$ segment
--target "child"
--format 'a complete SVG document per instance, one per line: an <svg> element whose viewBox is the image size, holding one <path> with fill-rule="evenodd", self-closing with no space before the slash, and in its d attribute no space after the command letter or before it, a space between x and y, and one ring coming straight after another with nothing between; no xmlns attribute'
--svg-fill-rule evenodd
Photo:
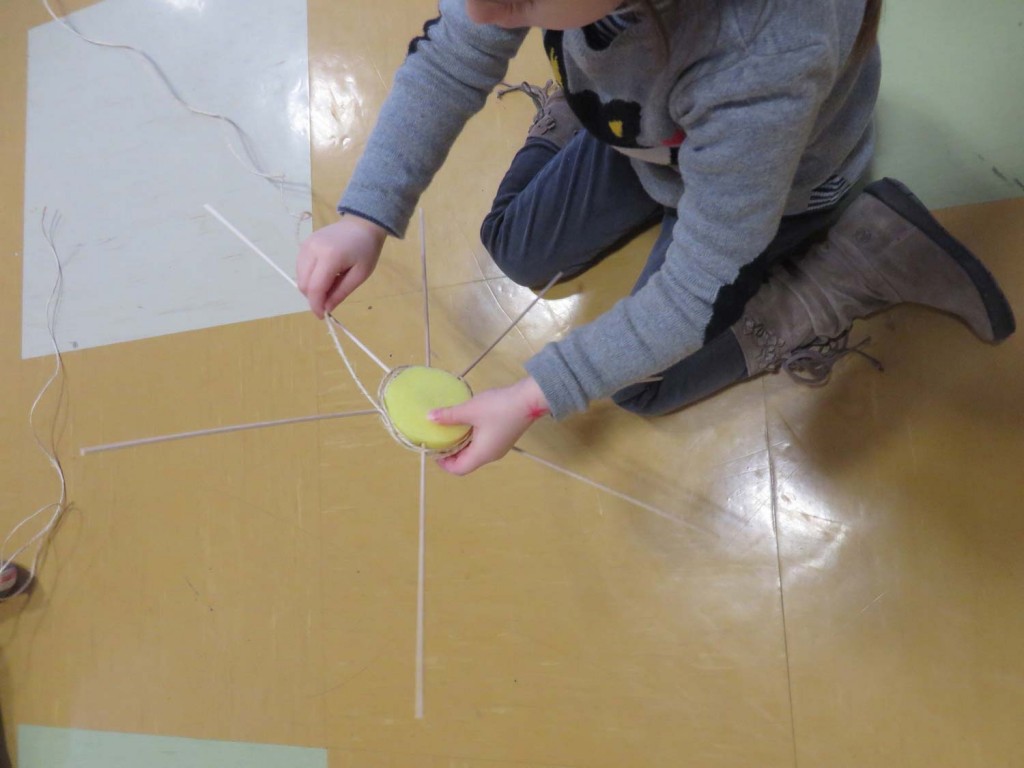
<svg viewBox="0 0 1024 768"><path fill-rule="evenodd" d="M544 44L558 84L554 89L519 86L537 102L538 115L501 185L480 233L495 262L516 282L536 288L561 271L569 276L587 269L625 240L659 220L661 233L631 294L593 322L548 345L524 365L529 375L506 389L483 392L464 405L432 414L437 422L472 424L472 440L459 454L441 460L442 468L461 475L504 455L535 419L548 413L560 419L607 395L637 413L656 414L674 410L741 380L783 367L822 383L838 358L853 320L903 302L922 303L960 316L983 340L1000 341L1014 330L1013 316L998 286L981 263L939 226L907 188L889 179L852 193L873 155L872 115L880 81L880 59L875 40L881 0L647 0L619 5L619 0L440 0L440 13L413 42L339 208L343 219L311 235L298 254L298 283L318 317L338 304L373 272L386 235L402 237L414 207L468 118L482 107L532 25L545 28ZM634 384L659 374L660 381Z"/></svg>

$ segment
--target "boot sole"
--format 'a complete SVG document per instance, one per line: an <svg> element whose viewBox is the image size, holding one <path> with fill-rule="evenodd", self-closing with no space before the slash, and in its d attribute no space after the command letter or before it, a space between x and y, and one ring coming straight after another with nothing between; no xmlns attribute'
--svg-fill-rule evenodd
<svg viewBox="0 0 1024 768"><path fill-rule="evenodd" d="M877 199L920 230L955 261L970 279L983 301L993 334L993 342L999 342L1011 335L1016 329L1015 318L1008 301L992 275L982 262L940 224L911 190L896 179L885 178L867 186L863 191Z"/></svg>

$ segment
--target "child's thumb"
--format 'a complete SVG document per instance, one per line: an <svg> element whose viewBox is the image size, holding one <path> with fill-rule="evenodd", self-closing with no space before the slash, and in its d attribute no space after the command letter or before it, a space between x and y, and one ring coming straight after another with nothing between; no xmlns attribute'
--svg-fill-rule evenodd
<svg viewBox="0 0 1024 768"><path fill-rule="evenodd" d="M428 415L429 420L440 425L471 425L472 411L471 401L468 402L454 406L441 408L431 411Z"/></svg>

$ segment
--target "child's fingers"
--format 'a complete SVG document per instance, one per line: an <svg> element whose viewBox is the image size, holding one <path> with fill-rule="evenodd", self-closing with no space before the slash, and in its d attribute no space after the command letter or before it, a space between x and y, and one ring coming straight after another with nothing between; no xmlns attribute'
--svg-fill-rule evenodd
<svg viewBox="0 0 1024 768"><path fill-rule="evenodd" d="M331 312L341 303L358 287L365 281L368 276L364 267L360 264L349 270L335 283L326 296L323 309L327 313Z"/></svg>
<svg viewBox="0 0 1024 768"><path fill-rule="evenodd" d="M307 251L307 246L303 246L297 258L296 267L297 286L301 293L306 294L308 289L309 280L315 264L315 258Z"/></svg>
<svg viewBox="0 0 1024 768"><path fill-rule="evenodd" d="M473 417L475 410L472 399L460 405L437 409L432 411L428 414L428 418L435 423L442 425L473 425Z"/></svg>
<svg viewBox="0 0 1024 768"><path fill-rule="evenodd" d="M317 262L309 279L307 295L311 309L320 319L324 316L326 300L339 278L337 268L331 265L328 259L321 258Z"/></svg>
<svg viewBox="0 0 1024 768"><path fill-rule="evenodd" d="M457 476L463 476L468 474L483 465L487 461L480 456L480 451L474 449L474 445L472 442L457 453L450 456L446 456L438 460L438 464L444 471Z"/></svg>
<svg viewBox="0 0 1024 768"><path fill-rule="evenodd" d="M509 451L499 436L485 434L479 435L474 435L470 442L456 454L439 459L438 463L442 469L454 475L463 476L472 472L487 464L499 460Z"/></svg>

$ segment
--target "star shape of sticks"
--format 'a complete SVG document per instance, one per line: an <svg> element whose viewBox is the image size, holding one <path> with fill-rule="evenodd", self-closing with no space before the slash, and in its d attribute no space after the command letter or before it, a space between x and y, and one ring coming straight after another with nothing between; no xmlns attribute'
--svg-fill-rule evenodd
<svg viewBox="0 0 1024 768"><path fill-rule="evenodd" d="M372 396L360 380L337 335L336 328L389 376L391 369L331 313L325 313L324 321L337 351L354 382L371 405L372 409L313 415L270 421L234 425L144 438L83 448L79 454L84 455L164 442L252 429L315 421L377 415L390 424L386 410ZM417 602L417 620L414 715L416 719L424 718L424 601L425 591L426 459L430 451L399 440L406 447L417 451L420 455ZM514 446L511 451L546 467L678 524L685 525L679 518L638 499ZM424 218L421 208L419 217L424 315L425 365L430 368L432 360ZM483 352L456 377L462 381L526 315L563 276L559 273L553 277L529 304ZM210 205L204 205L205 209L294 288L298 289L296 281L240 231Z"/></svg>

